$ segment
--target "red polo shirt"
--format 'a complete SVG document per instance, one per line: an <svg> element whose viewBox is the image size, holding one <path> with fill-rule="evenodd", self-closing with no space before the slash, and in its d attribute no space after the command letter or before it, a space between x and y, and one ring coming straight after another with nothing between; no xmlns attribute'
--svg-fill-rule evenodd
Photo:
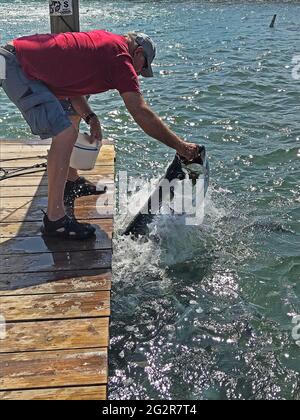
<svg viewBox="0 0 300 420"><path fill-rule="evenodd" d="M133 66L132 60L125 37L101 30L95 30L88 32L81 32L53 34L40 34L22 37L14 40L17 57L25 73L28 78L43 81L56 96L60 99L99 93L112 89L118 90L121 94L125 92L140 92L138 77Z"/></svg>

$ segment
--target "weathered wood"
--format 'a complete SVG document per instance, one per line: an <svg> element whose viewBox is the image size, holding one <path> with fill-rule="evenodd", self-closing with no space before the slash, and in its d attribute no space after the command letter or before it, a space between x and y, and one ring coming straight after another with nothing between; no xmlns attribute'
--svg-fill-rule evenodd
<svg viewBox="0 0 300 420"><path fill-rule="evenodd" d="M29 222L41 222L43 218L43 215L39 206L36 207L29 204L20 209L0 209L0 223ZM114 210L113 206L101 206L96 209L95 206L90 208L78 209L74 212L78 220L94 219L104 219L113 218Z"/></svg>
<svg viewBox="0 0 300 420"><path fill-rule="evenodd" d="M0 274L25 272L38 273L44 271L60 271L70 269L76 270L88 265L90 269L111 268L111 249L106 250L100 250L80 252L57 252L26 255L21 255L17 258L14 256L4 256L1 263Z"/></svg>
<svg viewBox="0 0 300 420"><path fill-rule="evenodd" d="M79 385L86 385L105 384L107 381L107 348L99 348L101 349L83 350L59 351L30 352L28 353L6 354L0 355L0 390L12 390L40 388Z"/></svg>
<svg viewBox="0 0 300 420"><path fill-rule="evenodd" d="M6 168L20 168L29 167L38 164L46 163L47 161L44 159L31 159L29 158L25 160L20 160L4 161L3 160L2 165ZM96 162L95 169L105 166L109 165L113 161L112 156L108 155L104 155L102 159ZM3 159L2 157L1 160Z"/></svg>
<svg viewBox="0 0 300 420"><path fill-rule="evenodd" d="M7 197L11 198L24 197L47 197L48 193L48 189L47 185L25 186L12 186L6 187L1 185L0 196L0 200ZM114 181L105 178L101 180L101 184L106 184L111 191L114 187ZM96 186L99 181L97 178L95 184Z"/></svg>
<svg viewBox="0 0 300 420"><path fill-rule="evenodd" d="M110 191L102 196L83 197L75 201L75 214L78 219L97 225L96 237L88 241L63 241L41 237L40 227L43 216L41 209L47 206L47 172L42 172L0 181L0 301L1 313L7 321L6 338L0 342L0 400L16 399L80 399L106 399L107 367L107 348L109 344L109 329L112 245L114 196L114 146L105 145L102 149L95 168L82 174L95 183L100 182L110 186ZM0 159L9 159L23 156L28 159L1 162L1 166L16 168L43 161L35 156L46 154L50 144L31 145L0 141Z"/></svg>
<svg viewBox="0 0 300 420"><path fill-rule="evenodd" d="M28 197L32 198L33 196L38 197L47 197L48 193L48 189L47 185L42 185L42 186L38 184L34 186L22 186L24 185L15 186L9 185L11 186L2 186L2 182L0 185L1 188L0 193L0 204L4 197L14 198L19 197ZM17 178L12 178L15 179Z"/></svg>
<svg viewBox="0 0 300 420"><path fill-rule="evenodd" d="M41 152L46 153L50 149L50 145L36 144L27 144L24 142L17 142L19 141L12 142L8 142L5 140L1 140L0 143L0 157L2 160L2 156L7 152L15 152L18 156L22 157L22 153L25 152L33 152L33 156L34 156L41 153Z"/></svg>
<svg viewBox="0 0 300 420"><path fill-rule="evenodd" d="M20 167L29 166L38 163L47 161L47 155L50 147L42 148L34 147L28 151L28 148L22 150L17 146L2 146L0 150L0 159L5 163L5 167ZM104 145L101 149L95 166L104 166L106 161L114 162L115 156L114 146L108 145ZM10 159L10 160L5 162L5 159ZM26 157L26 159L23 158Z"/></svg>
<svg viewBox="0 0 300 420"><path fill-rule="evenodd" d="M28 150L26 149L21 152L18 146L11 148L13 147L8 147L4 145L0 149L0 159L20 159L24 161L26 163L27 158L31 158L34 159L47 157L47 155L49 151L49 145L48 147L41 150L38 150L38 146L37 146L33 149Z"/></svg>
<svg viewBox="0 0 300 420"><path fill-rule="evenodd" d="M0 348L0 353L31 351L76 349L108 347L109 343L108 332L109 318L104 318L78 319L35 322L28 322L8 323L6 327L6 336L5 340L1 341Z"/></svg>
<svg viewBox="0 0 300 420"><path fill-rule="evenodd" d="M28 175L20 177L12 178L5 180L0 181L0 187L1 189L0 192L2 196L2 191L8 190L12 188L15 189L19 189L31 187L47 187L48 179L45 173L38 176ZM110 173L104 174L100 173L92 175L89 172L84 175L87 179L96 184L100 182L103 184L107 183L111 184L114 180L114 175L110 170ZM107 167L100 167L101 171L105 170L106 172ZM39 190L37 188L37 193Z"/></svg>
<svg viewBox="0 0 300 420"><path fill-rule="evenodd" d="M75 387L46 389L32 390L12 391L0 392L0 400L81 400L105 400L107 396L106 386L92 386L80 387Z"/></svg>
<svg viewBox="0 0 300 420"><path fill-rule="evenodd" d="M6 154L10 153L14 153L15 157L23 157L23 153L29 156L33 152L32 156L36 156L42 154L47 154L47 151L50 150L51 144L31 144L26 141L22 142L17 141L11 142L4 140L0 140L0 158ZM114 148L114 144L105 144L109 141L105 139L102 146L100 152L99 156L99 160L103 154L108 153L115 154Z"/></svg>
<svg viewBox="0 0 300 420"><path fill-rule="evenodd" d="M0 180L0 188L9 187L28 187L32 186L36 187L39 186L43 187L48 185L48 180L47 175L44 171L44 173L36 173L29 175L25 174L20 177L15 177L7 179ZM103 185L106 181L111 185L113 180L114 182L113 166L109 165L100 167L90 171L91 172L86 172L80 171L79 174L92 182L96 185L99 181Z"/></svg>
<svg viewBox="0 0 300 420"><path fill-rule="evenodd" d="M14 162L18 163L22 167L28 165L28 162L38 163L40 161L42 162L47 160L49 149L39 150L41 151L33 150L25 151L27 150L21 151L17 148L2 149L0 151L0 158L2 162L7 166ZM95 166L103 166L100 161L105 161L109 160L113 162L115 157L115 153L113 147L114 146L103 146L100 151L98 159Z"/></svg>
<svg viewBox="0 0 300 420"><path fill-rule="evenodd" d="M40 230L41 226L41 222L28 222L25 224L21 222L14 223L2 223L0 226L0 251L4 250L1 245L7 242L8 238L14 238L37 237L41 237L41 232ZM106 235L110 240L112 236L113 227L113 223L112 219L106 219L96 220L90 219L88 220L83 220L83 222L87 222L93 224L97 229L97 242L100 238L98 234L102 235L106 234ZM74 241L64 241L65 246L68 248L69 245L73 246ZM81 241L76 241L78 245L83 244L84 248L86 245Z"/></svg>
<svg viewBox="0 0 300 420"><path fill-rule="evenodd" d="M0 295L3 296L47 294L52 294L74 292L87 292L109 290L111 289L111 270L98 270L80 269L82 270L54 272L52 271L48 272L36 273L33 277L32 273L2 274L0 280Z"/></svg>
<svg viewBox="0 0 300 420"><path fill-rule="evenodd" d="M31 255L35 254L59 252L66 252L80 251L82 252L96 250L105 250L111 247L111 239L108 238L106 234L97 232L97 239L91 243L84 241L69 241L65 246L64 242L59 242L53 238L48 238L50 239L36 237L30 238L18 238L9 240L5 243L1 243L1 252L2 256L17 256L23 254Z"/></svg>
<svg viewBox="0 0 300 420"><path fill-rule="evenodd" d="M1 314L5 317L6 321L15 321L57 319L64 319L106 316L110 315L110 291L103 291L99 292L68 293L53 295L24 295L16 297L12 296L0 296Z"/></svg>
<svg viewBox="0 0 300 420"><path fill-rule="evenodd" d="M95 241L73 241L69 240L66 244L65 241L57 241L57 238L28 237L22 238L0 239L0 249L2 256L26 254L37 254L51 252L49 253L58 252L65 252L81 251L104 250L111 247L111 238L103 231L97 227Z"/></svg>
<svg viewBox="0 0 300 420"><path fill-rule="evenodd" d="M18 209L29 204L31 204L34 208L38 207L42 208L47 206L48 199L46 193L45 195L25 196L20 196L4 197L1 190L0 195L0 204L2 208L11 209ZM98 201L103 202L108 202L109 205L113 205L114 201L114 184L109 183L111 184L107 184L107 191L105 194L81 197L77 199L75 203L77 208L91 206L95 206Z"/></svg>

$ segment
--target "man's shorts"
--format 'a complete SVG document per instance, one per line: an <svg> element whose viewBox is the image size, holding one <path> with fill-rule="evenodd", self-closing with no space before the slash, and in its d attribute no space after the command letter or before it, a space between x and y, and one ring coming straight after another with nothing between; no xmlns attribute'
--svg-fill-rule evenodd
<svg viewBox="0 0 300 420"><path fill-rule="evenodd" d="M72 125L66 112L59 101L43 82L40 81L27 79L14 53L13 49L9 51L0 46L0 55L4 56L6 61L6 78L0 80L0 84L9 98L18 108L30 127L33 134L38 135L43 139L54 137Z"/></svg>

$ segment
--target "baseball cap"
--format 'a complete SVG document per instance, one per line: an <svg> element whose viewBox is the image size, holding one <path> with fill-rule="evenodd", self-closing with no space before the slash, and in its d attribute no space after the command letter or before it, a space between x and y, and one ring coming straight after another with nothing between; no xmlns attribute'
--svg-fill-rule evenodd
<svg viewBox="0 0 300 420"><path fill-rule="evenodd" d="M143 47L146 60L146 68L142 70L141 75L144 77L153 77L153 71L151 65L153 60L154 60L156 53L156 47L152 39L147 35L143 33L137 33L135 40L138 45L142 47Z"/></svg>

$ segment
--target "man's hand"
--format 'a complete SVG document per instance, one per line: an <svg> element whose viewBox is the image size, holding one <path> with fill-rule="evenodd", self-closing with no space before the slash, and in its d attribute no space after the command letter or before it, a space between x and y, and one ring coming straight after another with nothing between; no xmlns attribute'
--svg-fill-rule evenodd
<svg viewBox="0 0 300 420"><path fill-rule="evenodd" d="M102 141L102 132L100 120L99 120L96 116L91 118L89 123L90 127L91 141L89 142L93 143L98 140L98 141Z"/></svg>
<svg viewBox="0 0 300 420"><path fill-rule="evenodd" d="M74 97L69 99L73 107L79 116L84 119L90 114L94 114L92 110L87 101L86 97L82 96L78 97ZM96 115L93 115L90 119L88 123L90 127L90 132L91 136L90 139L90 143L94 143L97 140L101 141L102 139L102 131L100 122Z"/></svg>
<svg viewBox="0 0 300 420"><path fill-rule="evenodd" d="M181 142L180 146L177 150L178 154L183 157L189 161L190 161L198 157L199 151L199 146L195 144L186 142Z"/></svg>

